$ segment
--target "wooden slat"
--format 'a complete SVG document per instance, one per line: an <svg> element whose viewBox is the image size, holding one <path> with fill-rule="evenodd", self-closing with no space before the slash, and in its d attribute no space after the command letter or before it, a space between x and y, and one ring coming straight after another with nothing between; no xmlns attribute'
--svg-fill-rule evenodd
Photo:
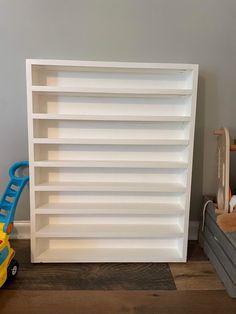
<svg viewBox="0 0 236 314"><path fill-rule="evenodd" d="M1 299L2 303L8 305L1 308L1 314L13 314L16 310L20 313L31 314L37 314L40 312L46 314L50 314L54 312L58 314L78 312L82 314L88 313L93 314L99 313L104 314L108 313L117 314L149 314L153 313L164 314L187 314L212 313L219 314L224 313L231 314L235 314L235 300L228 297L225 291L165 291L161 291L156 289L139 291L135 290L123 290L117 283L117 287L114 291L88 290L53 290L39 291L21 290L17 291L1 290ZM14 299L14 303L10 301Z"/></svg>
<svg viewBox="0 0 236 314"><path fill-rule="evenodd" d="M175 281L176 286L178 290L188 290L186 291L193 290L224 290L224 287L218 277L213 267L209 261L192 261L186 264L170 264L170 268Z"/></svg>

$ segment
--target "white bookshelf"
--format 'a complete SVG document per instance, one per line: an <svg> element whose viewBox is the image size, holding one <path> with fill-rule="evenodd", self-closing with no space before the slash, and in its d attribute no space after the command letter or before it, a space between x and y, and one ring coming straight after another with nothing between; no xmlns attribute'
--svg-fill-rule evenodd
<svg viewBox="0 0 236 314"><path fill-rule="evenodd" d="M189 64L169 64L46 60L27 60L28 135L29 139L31 226L31 259L34 263L43 262L186 262L194 132L198 71L198 66Z"/></svg>

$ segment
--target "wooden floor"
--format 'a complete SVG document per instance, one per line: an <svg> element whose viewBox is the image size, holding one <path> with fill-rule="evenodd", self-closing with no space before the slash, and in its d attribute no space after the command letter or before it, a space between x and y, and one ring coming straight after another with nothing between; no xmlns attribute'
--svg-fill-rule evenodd
<svg viewBox="0 0 236 314"><path fill-rule="evenodd" d="M189 242L189 256L187 264L169 264L175 282L176 290L115 290L111 291L93 290L10 290L0 290L0 314L11 313L33 313L52 313L61 314L67 313L90 314L101 314L105 313L114 314L118 313L125 314L168 314L172 313L205 314L209 313L220 314L236 314L236 300L228 297L213 268L196 242Z"/></svg>
<svg viewBox="0 0 236 314"><path fill-rule="evenodd" d="M185 291L194 290L225 290L215 271L213 267L204 253L202 249L198 244L197 241L190 241L188 248L188 262L186 263L169 264L175 283L177 290Z"/></svg>

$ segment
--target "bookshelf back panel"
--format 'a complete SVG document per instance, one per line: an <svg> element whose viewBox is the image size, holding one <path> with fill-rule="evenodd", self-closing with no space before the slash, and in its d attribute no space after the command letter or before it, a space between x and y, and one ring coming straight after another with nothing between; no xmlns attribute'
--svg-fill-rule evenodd
<svg viewBox="0 0 236 314"><path fill-rule="evenodd" d="M127 69L87 68L78 67L73 69L69 67L58 67L53 69L44 67L33 67L33 85L56 86L69 86L92 87L96 86L101 88L106 87L112 88L116 87L123 88L175 88L190 88L192 81L192 71L182 70L177 71L172 69L166 70L159 69L155 70L153 69Z"/></svg>
<svg viewBox="0 0 236 314"><path fill-rule="evenodd" d="M175 146L159 145L156 146L152 145L90 145L65 145L35 144L35 161L76 161L91 160L124 161L164 161L169 162L174 161L187 162L188 156L188 148L184 146L173 145Z"/></svg>
<svg viewBox="0 0 236 314"><path fill-rule="evenodd" d="M85 97L83 96L41 95L34 93L34 98L33 112L36 113L61 114L76 115L111 115L118 116L122 115L151 116L190 116L191 112L191 96L173 96L139 97L141 98L133 97Z"/></svg>
<svg viewBox="0 0 236 314"><path fill-rule="evenodd" d="M52 138L61 139L65 138L68 139L72 138L85 139L189 139L189 122L140 122L94 121L70 121L40 120L34 120L34 137L39 138Z"/></svg>
<svg viewBox="0 0 236 314"><path fill-rule="evenodd" d="M140 168L83 168L85 167L77 168L64 168L60 167L56 168L48 168L35 168L35 184L52 183L85 183L94 182L98 184L107 183L124 183L122 182L131 183L179 183L186 184L186 169L158 169L146 168L148 169Z"/></svg>
<svg viewBox="0 0 236 314"><path fill-rule="evenodd" d="M85 191L77 192L53 192L55 191L47 192L40 192L36 191L35 194L35 198L36 208L45 204L75 204L93 204L95 205L103 203L108 204L125 204L123 205L138 204L143 205L150 204L173 204L185 206L185 193L167 193L145 192L112 192L108 191L104 192L97 191L83 192Z"/></svg>

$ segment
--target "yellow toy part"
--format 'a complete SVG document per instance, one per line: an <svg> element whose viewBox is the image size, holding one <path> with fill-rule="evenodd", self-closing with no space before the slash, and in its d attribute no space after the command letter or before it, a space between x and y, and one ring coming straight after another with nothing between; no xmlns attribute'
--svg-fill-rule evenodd
<svg viewBox="0 0 236 314"><path fill-rule="evenodd" d="M13 259L15 255L15 251L11 248L9 240L9 232L8 234L3 231L4 223L0 223L0 288L4 284L7 279L7 278L15 276L18 270L18 263Z"/></svg>

